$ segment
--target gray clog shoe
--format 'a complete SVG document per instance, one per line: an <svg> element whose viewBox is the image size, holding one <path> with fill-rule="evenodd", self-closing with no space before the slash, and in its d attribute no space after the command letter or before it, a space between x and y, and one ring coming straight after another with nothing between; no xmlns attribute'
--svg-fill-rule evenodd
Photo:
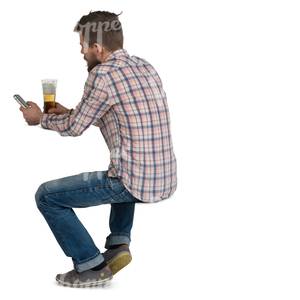
<svg viewBox="0 0 300 300"><path fill-rule="evenodd" d="M131 262L132 258L128 245L123 245L115 249L110 249L106 251L102 254L105 260L109 265L111 269L113 275L114 275L119 271L126 266Z"/></svg>
<svg viewBox="0 0 300 300"><path fill-rule="evenodd" d="M99 271L88 270L83 272L79 273L74 270L71 271L64 274L60 274L56 276L56 280L61 284L65 286L72 287L90 287L105 284L111 281L113 277L110 267L109 268L109 265Z"/></svg>

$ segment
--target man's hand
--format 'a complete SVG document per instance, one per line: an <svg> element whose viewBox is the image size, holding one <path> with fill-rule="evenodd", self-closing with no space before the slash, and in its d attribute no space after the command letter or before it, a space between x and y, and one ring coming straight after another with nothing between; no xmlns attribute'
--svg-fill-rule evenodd
<svg viewBox="0 0 300 300"><path fill-rule="evenodd" d="M31 106L30 108L26 109L21 106L19 110L23 112L23 116L28 125L38 125L43 114L41 110L36 103L29 101L26 103L30 106Z"/></svg>
<svg viewBox="0 0 300 300"><path fill-rule="evenodd" d="M68 114L70 113L70 109L65 108L65 107L60 104L56 102L56 107L48 110L49 115L50 114L53 114L54 113L58 115L63 114Z"/></svg>

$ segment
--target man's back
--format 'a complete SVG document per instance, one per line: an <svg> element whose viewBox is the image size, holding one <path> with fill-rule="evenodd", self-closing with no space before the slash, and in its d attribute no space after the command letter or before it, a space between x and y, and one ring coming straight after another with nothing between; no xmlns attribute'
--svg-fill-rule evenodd
<svg viewBox="0 0 300 300"><path fill-rule="evenodd" d="M99 126L111 153L111 160L109 171L109 176L121 178L127 189L137 198L147 202L159 201L173 194L177 186L176 169L176 161L173 149L170 128L170 117L165 93L160 79L157 73L149 63L137 57L130 57L125 50L118 50L111 54L105 63L97 66L90 72L85 91L86 98L96 88L106 93L106 104L109 100L110 108L102 117L92 124Z"/></svg>

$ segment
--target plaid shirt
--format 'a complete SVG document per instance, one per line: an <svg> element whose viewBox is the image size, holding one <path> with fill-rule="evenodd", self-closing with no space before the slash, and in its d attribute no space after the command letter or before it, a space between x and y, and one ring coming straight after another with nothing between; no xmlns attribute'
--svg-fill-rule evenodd
<svg viewBox="0 0 300 300"><path fill-rule="evenodd" d="M120 178L128 191L134 196L144 202L155 202L169 197L175 192L177 185L177 166L172 144L170 128L170 119L166 96L159 76L153 67L146 61L134 56L129 56L126 50L117 50L110 55L104 63L97 66L89 73L85 86L84 93L81 101L71 115L54 115L44 114L40 122L43 127L58 131L61 136L79 136L91 125L99 126L110 152L109 176Z"/></svg>

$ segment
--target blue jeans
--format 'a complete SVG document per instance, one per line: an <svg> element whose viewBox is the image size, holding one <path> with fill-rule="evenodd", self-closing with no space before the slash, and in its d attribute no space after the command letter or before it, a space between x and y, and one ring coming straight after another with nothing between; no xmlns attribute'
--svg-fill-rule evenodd
<svg viewBox="0 0 300 300"><path fill-rule="evenodd" d="M35 196L38 209L42 213L53 233L57 241L67 256L72 258L74 265L74 269L78 272L82 272L98 265L104 261L102 254L95 245L91 237L77 217L72 208L81 208L94 206L104 204L111 204L111 209L109 223L111 232L106 241L105 247L108 248L111 246L119 244L130 244L130 234L133 223L135 202L140 202L128 192L120 179L109 177L107 171L101 172L102 171L85 173L43 183L38 189Z"/></svg>

